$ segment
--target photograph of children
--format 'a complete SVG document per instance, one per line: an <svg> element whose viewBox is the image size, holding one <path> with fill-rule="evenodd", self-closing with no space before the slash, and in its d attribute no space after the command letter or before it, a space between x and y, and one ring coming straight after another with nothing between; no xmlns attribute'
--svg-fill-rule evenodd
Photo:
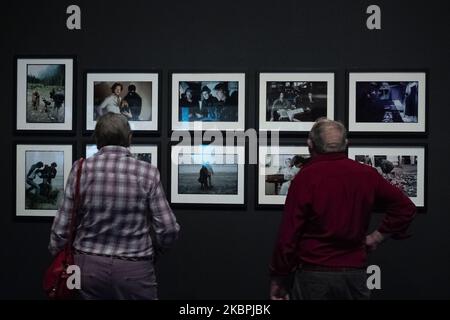
<svg viewBox="0 0 450 320"><path fill-rule="evenodd" d="M234 122L238 121L238 82L234 81L221 82L205 81L200 82L194 81L181 81L179 84L179 121L211 121Z"/></svg>
<svg viewBox="0 0 450 320"><path fill-rule="evenodd" d="M73 75L72 64L72 60L60 59L53 60L23 59L18 59L18 65L17 118L17 123L18 129L44 129L48 130L65 129L71 129L72 109L72 79Z"/></svg>
<svg viewBox="0 0 450 320"><path fill-rule="evenodd" d="M289 189L291 182L306 163L310 157L307 147L292 147L282 146L275 150L270 150L270 148L262 147L260 148L259 181L259 204L284 204L285 199Z"/></svg>
<svg viewBox="0 0 450 320"><path fill-rule="evenodd" d="M334 73L259 73L260 82L259 87L259 126L261 130L298 131L309 131L316 120L321 117L334 118Z"/></svg>
<svg viewBox="0 0 450 320"><path fill-rule="evenodd" d="M239 130L244 129L245 103L245 74L172 74L172 130Z"/></svg>
<svg viewBox="0 0 450 320"><path fill-rule="evenodd" d="M425 132L425 73L349 73L349 131L419 132Z"/></svg>
<svg viewBox="0 0 450 320"><path fill-rule="evenodd" d="M65 74L65 64L47 65L43 65L27 64L27 122L49 122L64 123Z"/></svg>
<svg viewBox="0 0 450 320"><path fill-rule="evenodd" d="M326 117L327 113L327 82L289 81L281 82L275 81L267 82L266 111L266 121L312 122L314 122L321 117Z"/></svg>
<svg viewBox="0 0 450 320"><path fill-rule="evenodd" d="M378 122L390 123L394 122L417 123L418 119L418 81L412 81L408 82L356 82L356 122Z"/></svg>
<svg viewBox="0 0 450 320"><path fill-rule="evenodd" d="M133 157L139 160L147 162L157 167L157 158L158 160L157 153L158 149L156 145L130 145L130 151ZM87 159L92 156L98 152L97 146L94 144L88 144L86 146L85 155Z"/></svg>
<svg viewBox="0 0 450 320"><path fill-rule="evenodd" d="M354 146L349 153L349 157L363 164L368 165L374 168L388 181L393 185L399 188L419 206L423 201L423 184L424 180L423 173L423 149L403 150L400 148L396 150L383 150L367 152L361 152L365 150L356 151Z"/></svg>
<svg viewBox="0 0 450 320"><path fill-rule="evenodd" d="M87 83L88 99L87 104L88 110L87 125L88 129L95 126L95 121L102 115L108 112L111 112L124 115L128 119L133 130L151 130L151 126L157 125L157 80L157 74L87 74Z"/></svg>
<svg viewBox="0 0 450 320"><path fill-rule="evenodd" d="M70 171L72 165L71 150L72 146L26 145L17 145L17 155L23 158L18 158L17 167L17 205L18 215L36 215L51 216L56 212L59 202L62 198L66 180Z"/></svg>
<svg viewBox="0 0 450 320"><path fill-rule="evenodd" d="M244 149L241 147L223 147L211 152L212 147L204 146L194 147L190 148L186 147L178 149L179 146L174 146L172 156L172 171L171 175L172 179L171 194L173 203L200 203L209 204L220 203L243 204L243 165Z"/></svg>

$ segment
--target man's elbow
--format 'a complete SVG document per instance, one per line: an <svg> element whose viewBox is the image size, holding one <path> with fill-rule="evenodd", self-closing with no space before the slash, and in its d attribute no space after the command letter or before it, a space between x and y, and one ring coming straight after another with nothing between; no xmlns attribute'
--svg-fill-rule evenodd
<svg viewBox="0 0 450 320"><path fill-rule="evenodd" d="M404 211L406 216L411 217L409 218L413 219L417 212L417 208L415 204L411 200L407 199L409 200Z"/></svg>
<svg viewBox="0 0 450 320"><path fill-rule="evenodd" d="M410 202L408 206L408 216L410 217L411 221L415 216L417 212L417 208L415 204L411 201Z"/></svg>

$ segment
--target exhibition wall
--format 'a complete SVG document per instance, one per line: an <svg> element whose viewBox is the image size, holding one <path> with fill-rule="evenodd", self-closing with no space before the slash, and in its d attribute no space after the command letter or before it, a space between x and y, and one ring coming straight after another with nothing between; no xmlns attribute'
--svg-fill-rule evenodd
<svg viewBox="0 0 450 320"><path fill-rule="evenodd" d="M158 75L158 91L158 100L157 130L139 131L134 142L158 146L158 165L166 192L171 188L172 77L174 73L231 73L244 75L245 129L258 128L260 73L334 73L334 118L349 124L349 73L399 73L418 72L425 75L425 129L418 132L349 132L350 146L423 146L425 151L423 182L424 203L411 228L412 237L402 241L389 240L370 256L369 263L381 267L381 290L373 290L373 299L450 299L450 285L450 203L449 129L450 109L447 87L450 83L449 3L445 1L377 1L381 14L381 29L369 29L366 24L370 15L366 11L372 1L297 0L220 2L210 1L131 1L124 2L98 1L66 1L12 2L2 9L1 89L3 115L0 119L2 158L2 214L0 218L0 299L45 299L41 286L42 276L51 259L47 249L52 221L50 217L25 217L17 215L16 194L16 146L22 144L73 144L73 160L85 155L85 146L93 143L86 119L87 73L153 73ZM267 299L269 291L268 266L282 212L282 206L258 206L258 180L256 164L247 164L244 169L243 202L237 206L178 204L173 208L181 227L180 240L157 263L160 299ZM17 58L73 58L72 130L17 130ZM77 4L81 10L81 29L68 30L66 7ZM305 145L307 134L306 130L282 134L280 140L285 145ZM375 229L383 215L374 213L371 229Z"/></svg>

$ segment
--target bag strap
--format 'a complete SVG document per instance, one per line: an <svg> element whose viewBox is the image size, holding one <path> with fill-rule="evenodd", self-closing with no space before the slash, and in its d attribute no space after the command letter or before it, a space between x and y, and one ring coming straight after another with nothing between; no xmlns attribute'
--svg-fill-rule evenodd
<svg viewBox="0 0 450 320"><path fill-rule="evenodd" d="M76 232L76 218L77 212L80 206L80 183L82 168L84 160L84 158L80 158L78 162L78 167L76 179L75 184L75 189L74 198L71 215L71 220L69 230L69 234L68 241L66 245L66 250L72 250L72 246L75 238Z"/></svg>

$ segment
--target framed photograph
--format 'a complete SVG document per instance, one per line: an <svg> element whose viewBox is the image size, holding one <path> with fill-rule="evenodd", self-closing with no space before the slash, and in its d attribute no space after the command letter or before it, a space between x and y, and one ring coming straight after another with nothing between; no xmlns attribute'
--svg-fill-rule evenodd
<svg viewBox="0 0 450 320"><path fill-rule="evenodd" d="M16 130L59 130L72 131L73 122L73 101L74 79L74 59L64 58L17 58L16 75L17 80L16 87Z"/></svg>
<svg viewBox="0 0 450 320"><path fill-rule="evenodd" d="M221 204L240 205L244 204L244 177L245 151L244 147L223 147L207 145L189 146L176 145L172 147L171 160L171 203L180 204Z"/></svg>
<svg viewBox="0 0 450 320"><path fill-rule="evenodd" d="M172 106L171 110L172 126L172 130L195 130L199 131L210 130L245 130L245 73L172 73Z"/></svg>
<svg viewBox="0 0 450 320"><path fill-rule="evenodd" d="M259 130L297 131L309 131L316 120L321 117L326 117L330 119L334 119L335 87L334 81L335 77L334 73L259 73Z"/></svg>
<svg viewBox="0 0 450 320"><path fill-rule="evenodd" d="M158 168L158 145L130 145L130 151L135 158L149 163ZM87 144L85 151L85 157L88 158L92 156L98 152L97 146L94 144Z"/></svg>
<svg viewBox="0 0 450 320"><path fill-rule="evenodd" d="M377 72L372 73L352 72L348 74L349 88L349 121L348 126L350 132L387 132L410 133L426 133L426 72L385 73Z"/></svg>
<svg viewBox="0 0 450 320"><path fill-rule="evenodd" d="M291 182L302 167L308 160L310 156L307 146L281 146L275 147L259 146L259 153L258 176L258 205L284 205Z"/></svg>
<svg viewBox="0 0 450 320"><path fill-rule="evenodd" d="M64 144L16 144L16 216L29 217L53 217L56 213L58 204L61 200L63 196L64 190L73 162L73 146Z"/></svg>
<svg viewBox="0 0 450 320"><path fill-rule="evenodd" d="M425 183L426 179L425 175L426 169L425 146L389 146L385 147L377 146L353 146L348 148L348 154L349 158L374 167L382 176L392 184L400 188L414 203L418 207L425 207Z"/></svg>
<svg viewBox="0 0 450 320"><path fill-rule="evenodd" d="M158 83L159 77L158 73L88 73L86 75L86 130L94 130L97 118L103 114L110 112L122 114L128 118L131 127L133 131L158 131L158 115L159 93Z"/></svg>

